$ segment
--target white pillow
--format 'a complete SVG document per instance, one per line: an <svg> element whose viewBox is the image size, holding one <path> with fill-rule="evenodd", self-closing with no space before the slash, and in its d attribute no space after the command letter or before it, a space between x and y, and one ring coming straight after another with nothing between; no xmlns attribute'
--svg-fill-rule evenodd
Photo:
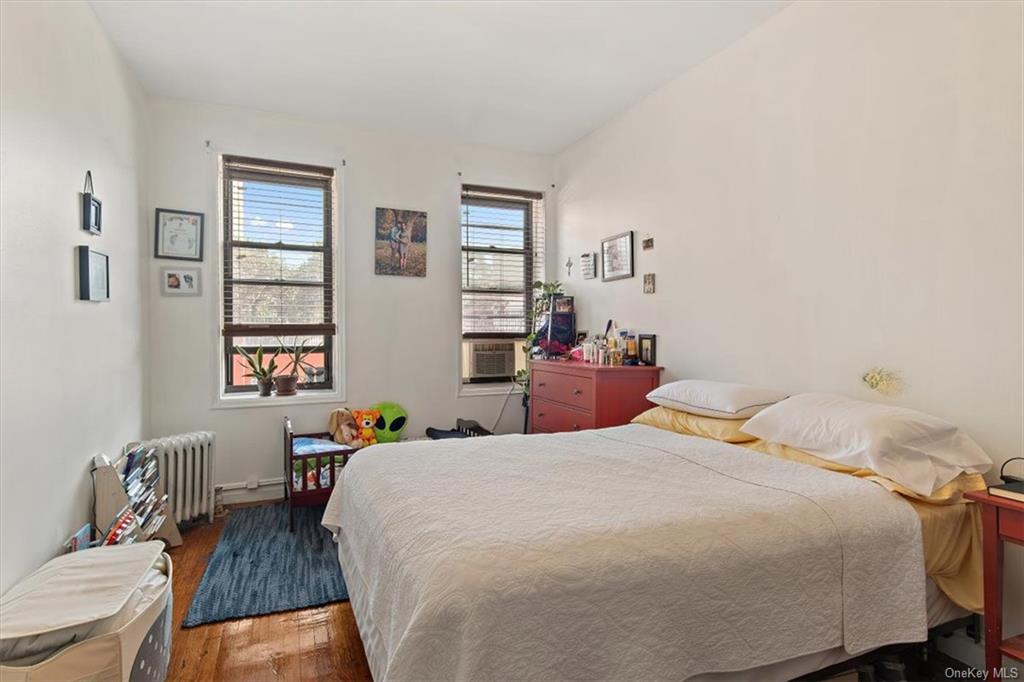
<svg viewBox="0 0 1024 682"><path fill-rule="evenodd" d="M932 416L906 408L856 400L832 394L807 393L794 396L760 412L743 426L742 431L765 440L784 444L845 465L869 469L922 495L929 495L962 472L983 473L993 466L991 460L973 440L954 425Z"/></svg>
<svg viewBox="0 0 1024 682"><path fill-rule="evenodd" d="M780 392L741 384L701 380L681 380L658 387L645 396L649 401L667 408L698 415L727 419L747 419L766 407L786 398L786 394Z"/></svg>

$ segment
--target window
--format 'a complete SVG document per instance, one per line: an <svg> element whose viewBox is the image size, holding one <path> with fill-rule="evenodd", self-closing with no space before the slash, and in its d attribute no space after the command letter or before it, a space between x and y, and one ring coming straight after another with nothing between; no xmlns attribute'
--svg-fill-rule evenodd
<svg viewBox="0 0 1024 682"><path fill-rule="evenodd" d="M525 358L519 347L531 330L532 283L544 279L544 206L542 193L465 185L462 191L461 222L462 247L461 282L463 355L462 378L464 383L509 381L517 369L525 367Z"/></svg>
<svg viewBox="0 0 1024 682"><path fill-rule="evenodd" d="M223 242L223 312L224 392L229 393L256 391L255 379L244 376L248 371L236 345L252 353L261 346L271 353L282 343L292 346L302 341L311 352L305 359L312 367L299 371L299 389L330 389L334 386L333 343L336 332L334 313L333 256L334 170L328 168L224 155L222 163L224 227ZM278 361L278 374L284 373L283 355Z"/></svg>

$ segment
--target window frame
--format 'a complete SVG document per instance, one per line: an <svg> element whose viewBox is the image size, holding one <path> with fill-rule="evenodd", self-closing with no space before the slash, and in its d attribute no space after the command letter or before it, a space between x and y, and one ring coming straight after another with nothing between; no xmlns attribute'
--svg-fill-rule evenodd
<svg viewBox="0 0 1024 682"><path fill-rule="evenodd" d="M325 381L318 383L299 382L298 387L301 392L291 399L298 401L337 400L340 396L341 378L340 373L341 311L335 311L335 303L341 299L336 253L337 208L340 181L338 168L226 154L219 156L221 219L221 273L220 303L217 323L220 328L220 363L222 367L218 381L218 394L223 399L234 401L257 396L256 385L236 386L232 384L235 338L247 336L323 336L323 344L316 346L324 354ZM320 246L239 240L234 239L233 211L234 207L232 182L236 180L247 180L285 185L314 187L323 191L323 240ZM235 285L252 286L293 286L319 288L323 291L323 311L326 322L310 324L240 324L227 320L228 304ZM321 281L244 279L233 277L233 252L235 248L260 249L271 251L296 251L322 254ZM234 164L256 168L236 169ZM258 347L245 345L244 349L253 351ZM275 399L274 404L280 404L281 399Z"/></svg>
<svg viewBox="0 0 1024 682"><path fill-rule="evenodd" d="M536 250L538 241L534 232L546 223L543 214L546 209L543 192L468 184L463 184L461 190L459 212L460 269L459 274L460 287L459 370L458 380L459 394L464 396L500 394L506 391L506 387L513 383L509 378L466 378L468 368L464 366L464 345L468 342L492 340L522 342L533 332L533 325L530 315L533 305L533 284L537 276L537 262L539 258L543 271L546 253L538 254ZM495 289L466 289L463 270L466 252L523 254L523 289L522 293L524 309L523 329L519 332L465 332L464 302L466 294L519 294L519 291ZM468 204L523 209L523 249L471 247L466 244L465 229L468 223L463 220L464 207ZM535 220L536 202L540 202L540 220ZM540 239L539 243L544 244L547 239Z"/></svg>

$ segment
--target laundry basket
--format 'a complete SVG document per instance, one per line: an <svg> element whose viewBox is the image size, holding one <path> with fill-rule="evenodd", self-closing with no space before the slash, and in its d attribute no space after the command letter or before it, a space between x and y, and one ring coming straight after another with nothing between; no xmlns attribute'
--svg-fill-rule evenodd
<svg viewBox="0 0 1024 682"><path fill-rule="evenodd" d="M172 595L171 587L172 567L170 559L163 551L163 542L93 548L57 557L10 589L0 600L0 682L36 682L107 681L137 682L166 679L170 650Z"/></svg>

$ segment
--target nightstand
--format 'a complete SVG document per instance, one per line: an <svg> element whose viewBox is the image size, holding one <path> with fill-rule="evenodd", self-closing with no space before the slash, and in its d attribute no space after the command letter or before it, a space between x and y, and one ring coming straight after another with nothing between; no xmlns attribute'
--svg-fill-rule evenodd
<svg viewBox="0 0 1024 682"><path fill-rule="evenodd" d="M967 492L965 497L982 505L983 517L984 594L985 646L986 671L991 679L999 679L999 671L1003 666L1003 655L1024 662L1024 633L1004 640L1002 630L1003 543L1007 541L1024 546L1024 503L992 495L985 491Z"/></svg>
<svg viewBox="0 0 1024 682"><path fill-rule="evenodd" d="M647 394L659 385L662 367L644 366L610 366L570 361L546 360L532 360L530 364L530 433L551 433L610 427L629 423L631 419L654 405L645 399Z"/></svg>

